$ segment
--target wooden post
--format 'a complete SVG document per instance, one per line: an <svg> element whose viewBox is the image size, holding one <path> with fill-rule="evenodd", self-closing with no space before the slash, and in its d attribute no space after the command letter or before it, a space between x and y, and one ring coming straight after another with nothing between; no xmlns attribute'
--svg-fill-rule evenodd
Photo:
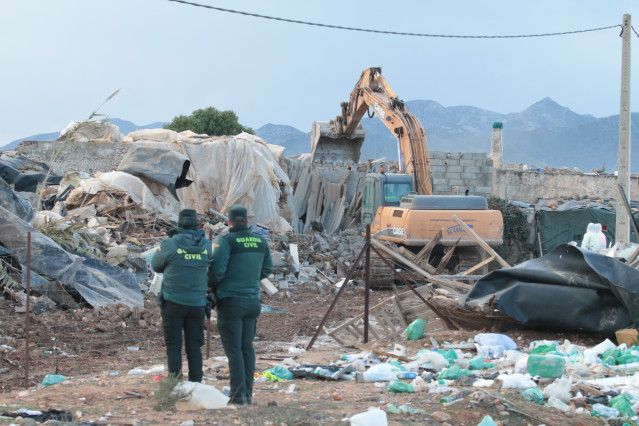
<svg viewBox="0 0 639 426"><path fill-rule="evenodd" d="M29 367L30 349L29 351L30 341L29 339L30 335L30 282L31 260L31 232L27 232L27 268L26 291L26 301L25 324L25 357L24 361L25 375L25 387L29 388Z"/></svg>
<svg viewBox="0 0 639 426"><path fill-rule="evenodd" d="M632 33L631 18L630 14L624 14L623 18L622 43L622 59L621 82L620 109L619 136L618 169L618 182L626 193L630 198L630 167L631 149L630 140L631 136L630 77L630 71L631 37ZM625 209L619 207L621 204L621 199L618 195L617 200L615 238L621 249L625 248L630 241L629 217Z"/></svg>

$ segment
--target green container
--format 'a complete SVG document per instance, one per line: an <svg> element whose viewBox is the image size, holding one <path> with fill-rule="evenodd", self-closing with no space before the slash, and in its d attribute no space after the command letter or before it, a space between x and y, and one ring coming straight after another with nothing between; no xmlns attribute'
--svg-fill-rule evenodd
<svg viewBox="0 0 639 426"><path fill-rule="evenodd" d="M558 378L562 376L565 369L565 359L559 356L547 355L531 354L528 359L526 371L533 376L539 376L545 378Z"/></svg>

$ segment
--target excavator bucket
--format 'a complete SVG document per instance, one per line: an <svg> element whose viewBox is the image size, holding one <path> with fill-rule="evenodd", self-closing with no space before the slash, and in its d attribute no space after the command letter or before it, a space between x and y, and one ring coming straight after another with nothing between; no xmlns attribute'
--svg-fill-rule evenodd
<svg viewBox="0 0 639 426"><path fill-rule="evenodd" d="M365 132L360 123L350 136L340 134L334 130L336 126L331 122L314 122L311 133L311 161L319 163L339 164L358 163L361 152L361 147L365 138Z"/></svg>

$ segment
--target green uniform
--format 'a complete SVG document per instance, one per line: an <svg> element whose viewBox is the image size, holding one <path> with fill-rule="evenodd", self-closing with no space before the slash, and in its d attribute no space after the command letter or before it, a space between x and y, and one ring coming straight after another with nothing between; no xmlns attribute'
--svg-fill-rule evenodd
<svg viewBox="0 0 639 426"><path fill-rule="evenodd" d="M194 382L202 382L202 355L200 349L204 342L204 323L207 283L207 269L212 253L212 246L202 230L192 228L186 229L178 227L169 231L169 237L162 242L152 259L152 267L155 272L163 273L161 315L168 362L168 372L180 379L182 363L181 357L182 341L182 334L188 363L188 380Z"/></svg>
<svg viewBox="0 0 639 426"><path fill-rule="evenodd" d="M270 251L266 242L262 237L249 231L247 226L237 226L232 228L228 234L218 239L214 248L214 254L208 273L210 287L216 294L218 300L229 297L237 297L261 300L260 293L260 280L269 276L273 268Z"/></svg>
<svg viewBox="0 0 639 426"><path fill-rule="evenodd" d="M255 364L255 355L253 344L256 322L261 310L260 280L271 274L273 267L269 248L267 243L262 237L249 231L245 224L231 227L229 234L219 239L216 243L208 274L209 285L216 294L218 317L218 328L222 344L229 363L230 377L230 404L250 404L252 399Z"/></svg>
<svg viewBox="0 0 639 426"><path fill-rule="evenodd" d="M163 273L162 291L164 300L166 300L183 305L200 307L206 305L206 273L212 254L212 246L210 241L206 239L203 229L189 229L175 228L173 236L164 240L152 258L152 267L155 272Z"/></svg>

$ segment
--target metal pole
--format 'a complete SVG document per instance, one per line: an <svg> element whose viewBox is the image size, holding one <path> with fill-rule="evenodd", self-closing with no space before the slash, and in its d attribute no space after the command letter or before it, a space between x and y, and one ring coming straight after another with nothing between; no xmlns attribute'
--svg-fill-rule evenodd
<svg viewBox="0 0 639 426"><path fill-rule="evenodd" d="M631 198L630 181L630 160L631 156L630 149L631 124L630 105L630 73L631 35L632 31L631 24L631 16L628 14L624 14L623 19L622 42L622 57L620 111L619 134L619 153L618 182L621 186L630 199ZM625 209L620 207L622 204L621 195L617 196L615 237L620 249L625 248L630 241L629 217Z"/></svg>
<svg viewBox="0 0 639 426"><path fill-rule="evenodd" d="M366 242L348 273L342 285L339 289L333 301L317 329L306 348L306 351L310 350L318 336L324 325L326 321L336 304L339 298L343 291L346 287L356 267L359 263L367 248L368 244Z"/></svg>
<svg viewBox="0 0 639 426"><path fill-rule="evenodd" d="M364 335L363 342L368 344L369 318L369 306L370 276L370 224L366 224L366 241L365 248L366 246L365 263L365 292L364 315Z"/></svg>
<svg viewBox="0 0 639 426"><path fill-rule="evenodd" d="M24 362L25 368L25 387L29 388L29 362L30 354L29 347L30 343L29 339L30 333L30 281L31 259L31 232L27 232L27 267L26 290L26 302L25 325L25 358Z"/></svg>

